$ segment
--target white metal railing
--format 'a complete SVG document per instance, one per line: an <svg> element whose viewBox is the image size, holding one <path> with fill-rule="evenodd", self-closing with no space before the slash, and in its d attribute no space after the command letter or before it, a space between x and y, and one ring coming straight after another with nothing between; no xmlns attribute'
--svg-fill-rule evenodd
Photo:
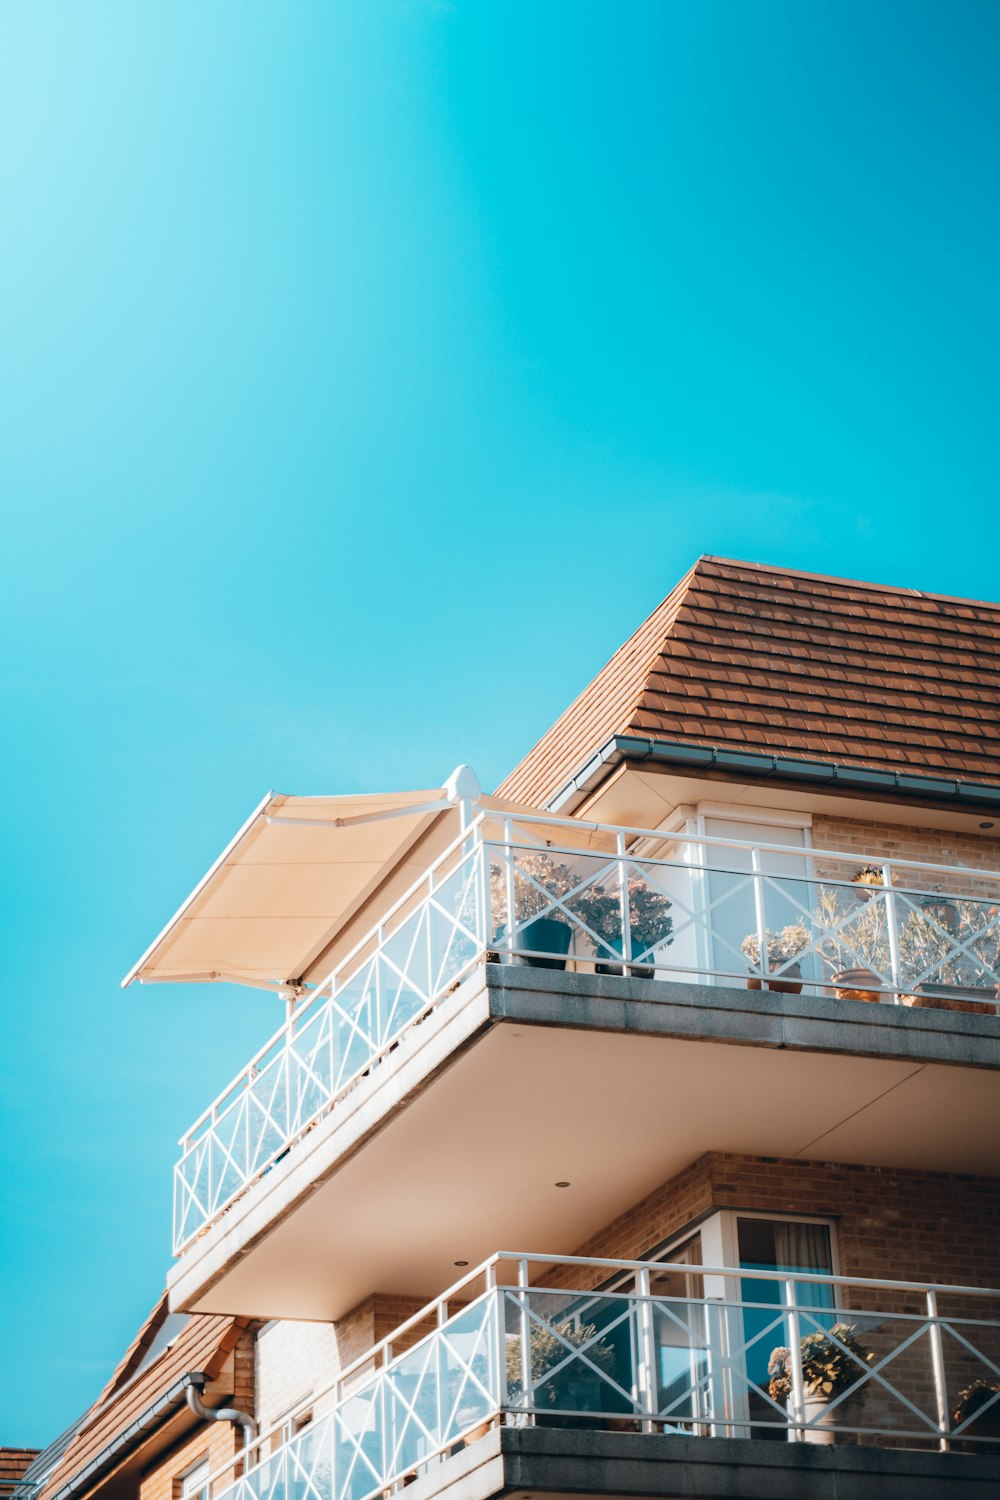
<svg viewBox="0 0 1000 1500"><path fill-rule="evenodd" d="M783 1435L790 1439L975 1450L991 1440L982 1423L1000 1412L1000 1290L802 1273L511 1253L496 1254L346 1370L331 1387L308 1400L314 1419L291 1440L272 1450L277 1429L263 1435L242 1459L247 1471L233 1480L232 1460L209 1480L211 1500L358 1500L389 1493L497 1422L721 1437ZM819 1401L813 1389L819 1372L836 1367L831 1392ZM432 1330L393 1358L393 1349L428 1327Z"/></svg>
<svg viewBox="0 0 1000 1500"><path fill-rule="evenodd" d="M339 965L183 1137L174 1188L174 1249L178 1254L287 1151L483 958L553 967L752 987L995 1012L1000 974L1000 873L897 860L859 867L858 855L530 817L483 816L460 836Z"/></svg>

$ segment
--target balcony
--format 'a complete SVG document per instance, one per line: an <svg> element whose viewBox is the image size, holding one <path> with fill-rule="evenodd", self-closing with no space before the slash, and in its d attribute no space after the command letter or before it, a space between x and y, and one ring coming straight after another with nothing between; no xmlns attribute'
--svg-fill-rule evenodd
<svg viewBox="0 0 1000 1500"><path fill-rule="evenodd" d="M680 983L707 1001L721 987L803 997L800 1003L861 1000L926 1011L996 1015L1000 972L1000 874L901 861L861 867L857 855L705 838L668 838L659 833L535 818L479 819L383 917L183 1137L174 1183L174 1251L180 1255L279 1163L485 961L622 979L666 981L643 989L646 1001L673 998Z"/></svg>
<svg viewBox="0 0 1000 1500"><path fill-rule="evenodd" d="M982 1479L982 1493L1000 1477L1000 1461L973 1468L953 1454L1000 1454L1000 1292L977 1288L682 1265L498 1253L401 1327L310 1402L315 1420L274 1452L266 1433L258 1443L259 1462L236 1481L218 1473L212 1500L366 1500L417 1483L422 1494L447 1489L458 1472L465 1493L544 1488L544 1462L555 1438L565 1481L575 1461L574 1490L608 1490L608 1472L593 1434L615 1434L612 1451L626 1493L630 1460L638 1472L651 1457L657 1466L656 1494L683 1495L699 1461L774 1469L768 1494L803 1493L785 1487L795 1468L836 1464L842 1476L872 1472L872 1448L893 1452L878 1459L881 1481L902 1497L914 1476L911 1450L924 1450L923 1483ZM502 1462L481 1468L470 1491L468 1450L482 1441L484 1451ZM817 1393L820 1378L832 1384L828 1396ZM519 1459L517 1480L507 1472L512 1457Z"/></svg>

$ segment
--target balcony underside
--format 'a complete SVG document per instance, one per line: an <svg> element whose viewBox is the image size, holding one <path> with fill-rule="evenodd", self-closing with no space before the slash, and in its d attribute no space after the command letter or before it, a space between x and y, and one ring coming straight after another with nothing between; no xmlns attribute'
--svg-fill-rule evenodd
<svg viewBox="0 0 1000 1500"><path fill-rule="evenodd" d="M238 1312L263 1317L334 1319L374 1291L430 1297L456 1277L455 1262L476 1263L494 1250L541 1243L571 1254L592 1234L705 1151L996 1175L1000 1117L1000 1019L839 1000L485 965L417 1027L184 1254L170 1277L172 1306L186 1310Z"/></svg>
<svg viewBox="0 0 1000 1500"><path fill-rule="evenodd" d="M764 1497L768 1500L937 1500L992 1500L1000 1483L1000 1458L983 1455L942 1454L872 1447L763 1442L756 1440L508 1428L495 1430L408 1487L406 1500L487 1500L502 1495L517 1500L550 1500L568 1493L593 1495L612 1500L643 1495L665 1500L716 1497Z"/></svg>

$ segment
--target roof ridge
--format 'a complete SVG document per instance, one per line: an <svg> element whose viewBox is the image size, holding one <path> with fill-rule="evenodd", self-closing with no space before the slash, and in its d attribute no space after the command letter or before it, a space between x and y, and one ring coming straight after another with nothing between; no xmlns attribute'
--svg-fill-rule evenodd
<svg viewBox="0 0 1000 1500"><path fill-rule="evenodd" d="M784 576L822 582L842 588L858 588L880 593L939 601L949 603L981 605L1000 614L1000 602L980 599L976 597L952 595L917 589L903 585L894 585L792 568L749 560L732 558L711 554L704 554L699 557L692 572L703 562L732 567L744 568L765 576L769 575Z"/></svg>

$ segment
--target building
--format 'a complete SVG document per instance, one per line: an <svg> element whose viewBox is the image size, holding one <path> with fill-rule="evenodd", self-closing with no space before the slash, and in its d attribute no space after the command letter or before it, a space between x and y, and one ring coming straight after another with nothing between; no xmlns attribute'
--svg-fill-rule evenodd
<svg viewBox="0 0 1000 1500"><path fill-rule="evenodd" d="M223 979L273 988L286 1007L282 1027L189 1129L176 1169L171 1314L241 1329L254 1340L256 1445L233 1445L203 1477L214 1500L366 1500L410 1487L411 1499L554 1495L986 1497L1000 1481L1000 1193L1000 607L704 557L489 798L464 767L442 789L374 797L266 797L125 982Z"/></svg>
<svg viewBox="0 0 1000 1500"><path fill-rule="evenodd" d="M25 1470L17 1500L82 1500L83 1496L112 1500L205 1500L205 1477L221 1467L239 1474L245 1433L228 1421L205 1423L192 1408L187 1393L196 1374L195 1389L211 1408L241 1408L251 1412L255 1406L256 1325L245 1319L216 1316L192 1317L168 1312L166 1295L161 1296L122 1358L108 1383L90 1408Z"/></svg>

